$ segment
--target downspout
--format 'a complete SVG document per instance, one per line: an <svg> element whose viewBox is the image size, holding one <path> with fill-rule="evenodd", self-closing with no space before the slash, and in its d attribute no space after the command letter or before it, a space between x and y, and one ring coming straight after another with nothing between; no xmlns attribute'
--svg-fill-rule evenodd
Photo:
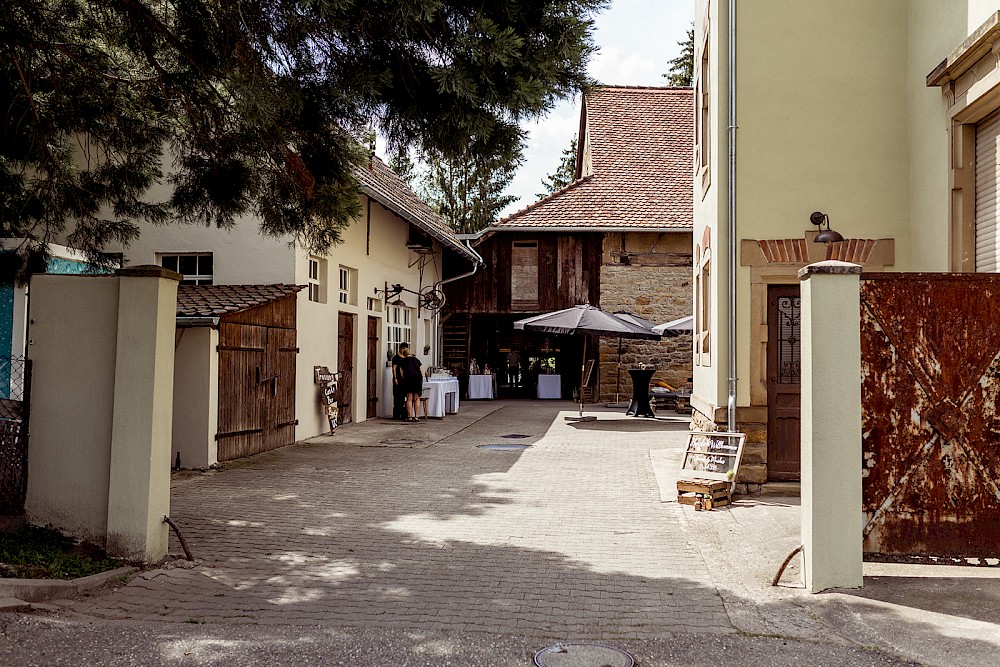
<svg viewBox="0 0 1000 667"><path fill-rule="evenodd" d="M736 233L736 95L736 0L728 0L728 87L727 91L728 105L728 248L728 302L729 310L728 333L728 431L736 432L737 372L736 343L737 328L736 271L737 254Z"/></svg>
<svg viewBox="0 0 1000 667"><path fill-rule="evenodd" d="M476 258L470 271L447 279L443 279L436 283L434 289L440 289L442 285L472 276L477 272L479 267L485 264L484 260L472 246L471 241L482 236L482 232L481 234L457 235L461 241L463 240L466 247ZM436 361L435 365L440 366L442 361L443 345L443 330L438 319L436 330L437 330Z"/></svg>

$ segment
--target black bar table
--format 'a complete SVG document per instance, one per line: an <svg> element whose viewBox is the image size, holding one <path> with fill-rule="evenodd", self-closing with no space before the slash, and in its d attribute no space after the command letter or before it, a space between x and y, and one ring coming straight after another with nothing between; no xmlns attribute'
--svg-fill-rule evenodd
<svg viewBox="0 0 1000 667"><path fill-rule="evenodd" d="M626 415L638 417L655 417L650 404L649 395L649 383L656 368L633 368L627 370L632 380L632 397Z"/></svg>

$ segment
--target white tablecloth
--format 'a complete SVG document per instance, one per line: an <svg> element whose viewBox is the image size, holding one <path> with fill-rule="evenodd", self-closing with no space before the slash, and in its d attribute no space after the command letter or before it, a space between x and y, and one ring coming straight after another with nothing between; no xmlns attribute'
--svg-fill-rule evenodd
<svg viewBox="0 0 1000 667"><path fill-rule="evenodd" d="M561 399L561 375L557 374L542 374L538 376L537 395L537 399Z"/></svg>
<svg viewBox="0 0 1000 667"><path fill-rule="evenodd" d="M393 418L393 392L392 371L390 366L383 369L382 378L382 390L379 401L381 411L380 416L384 418Z"/></svg>
<svg viewBox="0 0 1000 667"><path fill-rule="evenodd" d="M472 400L485 399L490 400L494 399L493 384L494 375L469 375L468 399Z"/></svg>
<svg viewBox="0 0 1000 667"><path fill-rule="evenodd" d="M424 380L424 390L429 397L428 406L428 416L433 417L442 417L446 414L457 414L459 407L459 381L455 378L439 379Z"/></svg>

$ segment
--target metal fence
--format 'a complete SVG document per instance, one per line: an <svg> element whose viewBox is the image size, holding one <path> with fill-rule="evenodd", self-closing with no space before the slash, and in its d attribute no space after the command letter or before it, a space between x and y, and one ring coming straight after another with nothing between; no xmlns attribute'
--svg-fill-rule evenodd
<svg viewBox="0 0 1000 667"><path fill-rule="evenodd" d="M18 515L23 513L27 481L29 402L30 391L31 361L21 357L0 357L0 515Z"/></svg>

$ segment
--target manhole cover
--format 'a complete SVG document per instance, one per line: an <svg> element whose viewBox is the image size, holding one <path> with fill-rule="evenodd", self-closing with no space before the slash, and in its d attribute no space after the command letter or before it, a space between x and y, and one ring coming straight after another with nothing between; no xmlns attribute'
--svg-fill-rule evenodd
<svg viewBox="0 0 1000 667"><path fill-rule="evenodd" d="M418 439L400 438L392 438L390 439L380 440L379 443L385 445L408 446L421 444L424 442Z"/></svg>
<svg viewBox="0 0 1000 667"><path fill-rule="evenodd" d="M521 451L530 448L532 445L511 443L492 443L490 444L484 444L476 446L479 448L502 451Z"/></svg>
<svg viewBox="0 0 1000 667"><path fill-rule="evenodd" d="M501 437L508 439L523 439L531 437L530 435L522 434L508 434Z"/></svg>
<svg viewBox="0 0 1000 667"><path fill-rule="evenodd" d="M634 663L632 656L621 650L602 645L581 643L555 645L539 650L534 657L534 664L538 667L633 667Z"/></svg>

